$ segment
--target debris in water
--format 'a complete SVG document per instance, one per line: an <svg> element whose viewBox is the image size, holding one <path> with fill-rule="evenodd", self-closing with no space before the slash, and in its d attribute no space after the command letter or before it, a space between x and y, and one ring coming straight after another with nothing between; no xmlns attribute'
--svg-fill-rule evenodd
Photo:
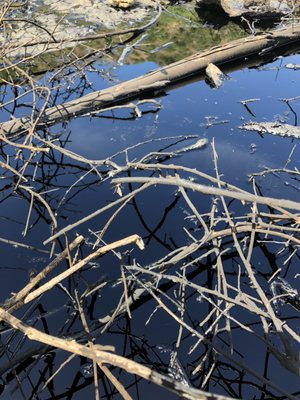
<svg viewBox="0 0 300 400"><path fill-rule="evenodd" d="M256 118L256 116L249 107L248 104L249 103L251 103L256 102L261 100L258 98L254 98L252 99L240 100L240 102L246 109L249 113L251 115Z"/></svg>
<svg viewBox="0 0 300 400"><path fill-rule="evenodd" d="M292 305L296 310L300 311L300 296L297 290L290 285L285 279L279 277L274 281L270 284L270 290L272 294L275 298L273 302L276 314L279 315L281 314L281 307L284 303Z"/></svg>
<svg viewBox="0 0 300 400"><path fill-rule="evenodd" d="M206 68L205 72L210 82L213 87L218 88L222 86L225 79L225 76L223 72L215 65L211 63L206 67Z"/></svg>
<svg viewBox="0 0 300 400"><path fill-rule="evenodd" d="M230 122L229 120L221 120L217 119L220 117L216 116L205 116L206 123L202 123L198 126L203 127L204 127L208 128L215 125L219 125L226 124Z"/></svg>
<svg viewBox="0 0 300 400"><path fill-rule="evenodd" d="M277 136L290 137L298 139L300 138L300 127L287 124L285 124L277 122L254 122L250 121L250 122L244 124L240 126L239 125L239 129L250 131L256 131L262 134L267 133Z"/></svg>
<svg viewBox="0 0 300 400"><path fill-rule="evenodd" d="M80 368L81 373L83 376L83 377L87 379L93 377L94 375L94 371L93 364L91 363L85 363L87 364L83 364Z"/></svg>
<svg viewBox="0 0 300 400"><path fill-rule="evenodd" d="M251 143L250 146L250 154L254 154L255 153L257 149L257 145L255 143Z"/></svg>
<svg viewBox="0 0 300 400"><path fill-rule="evenodd" d="M289 63L291 64L286 64L285 67L289 69L297 70L300 69L300 64L293 64Z"/></svg>

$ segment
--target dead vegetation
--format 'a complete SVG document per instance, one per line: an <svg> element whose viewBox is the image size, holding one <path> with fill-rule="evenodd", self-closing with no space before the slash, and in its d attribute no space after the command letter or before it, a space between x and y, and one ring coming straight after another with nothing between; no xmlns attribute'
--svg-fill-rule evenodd
<svg viewBox="0 0 300 400"><path fill-rule="evenodd" d="M68 149L68 138L64 139L50 130L44 119L51 112L59 113L65 107L56 105L55 91L62 90L56 79L53 87L40 85L23 66L31 60L31 56L11 61L11 48L8 41L2 48L2 83L14 96L3 94L1 109L11 114L12 122L24 128L12 133L3 128L1 132L1 183L2 201L16 197L27 203L27 216L22 222L24 242L18 242L3 234L0 239L3 245L21 248L50 257L47 266L36 265L29 281L21 289L11 281L11 295L0 307L1 329L1 389L13 381L12 395L17 389L22 399L28 397L22 387L27 380L36 399L45 392L55 398L54 382L78 357L86 385L94 384L94 398L120 396L126 400L133 398L141 378L187 399L226 399L243 397L243 386L249 383L269 399L295 399L297 395L286 391L281 383L270 380L268 368L273 368L270 358L277 360L276 368L299 376L299 348L300 340L297 317L300 310L300 297L296 289L294 269L299 257L300 203L292 200L266 197L256 180L257 173L251 176L253 190L248 192L223 180L218 164L217 144L211 142L213 173L208 174L175 162L178 156L190 151L199 151L208 143L205 139L189 135L146 140L104 159L89 159ZM79 192L92 188L96 184L110 193L107 203L62 228L62 214ZM156 259L151 256L150 238L157 238L157 232L178 202L184 205L187 217L175 222L177 231L184 232L185 241L163 241L164 254ZM170 321L170 336L176 339L171 349L159 349L157 343L150 343L130 331L146 313L149 330L153 319ZM151 229L140 209L139 200L155 190L157 197L166 185L169 201L157 226ZM111 228L122 224L122 215L132 215L132 211L142 222L147 233L142 239L138 231L110 239ZM26 239L40 219L49 227L49 237L45 238L43 248L36 248ZM142 116L145 102L152 105L156 112L161 106L157 100L149 99L127 105L136 117ZM260 175L278 172L292 176L300 173L289 166L293 157L291 153L285 166L277 171L264 170ZM2 2L2 30L7 29L8 16L15 2ZM14 112L23 98L31 113L14 121ZM248 341L252 347L250 353L258 349L257 362L265 365L264 372L254 366L249 354ZM117 32L118 36L143 31L156 21L157 16L142 28ZM66 168L70 171L71 183L66 186L60 182ZM40 370L40 360L46 362L39 378L33 382L32 371ZM75 74L87 67L86 63L76 70L85 57L67 66L76 65ZM47 303L58 296L56 309L48 309ZM96 231L89 224L96 219L103 222ZM113 272L109 275L93 273L100 269L99 259L104 270ZM216 394L206 391L214 385L219 384ZM114 337L115 332L123 338L122 347ZM265 266L258 262L263 253L267 261ZM72 388L75 394L78 389L78 376ZM54 40L52 31L45 47ZM181 366L180 359L184 352L185 366ZM79 230L88 231L87 235L77 234ZM229 397L218 394L221 388ZM107 310L107 304L114 304L111 310ZM276 265L280 255L280 266Z"/></svg>

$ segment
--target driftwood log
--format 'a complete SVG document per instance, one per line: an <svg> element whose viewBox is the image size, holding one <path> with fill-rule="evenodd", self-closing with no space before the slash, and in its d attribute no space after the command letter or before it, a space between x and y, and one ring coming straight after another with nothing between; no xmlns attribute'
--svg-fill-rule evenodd
<svg viewBox="0 0 300 400"><path fill-rule="evenodd" d="M193 55L164 67L157 69L137 78L118 84L109 88L91 93L72 101L46 109L36 122L32 116L23 117L11 120L0 124L0 134L12 137L29 131L33 126L36 128L43 128L74 117L82 115L95 110L102 110L106 108L121 104L139 97L147 92L154 92L163 90L167 86L186 78L205 71L206 67L211 63L221 66L234 62L240 62L241 65L245 59L257 55L263 59L264 55L274 51L282 49L288 45L295 44L300 46L300 23L292 24L282 29L273 31L233 41L221 46L214 47L208 50Z"/></svg>

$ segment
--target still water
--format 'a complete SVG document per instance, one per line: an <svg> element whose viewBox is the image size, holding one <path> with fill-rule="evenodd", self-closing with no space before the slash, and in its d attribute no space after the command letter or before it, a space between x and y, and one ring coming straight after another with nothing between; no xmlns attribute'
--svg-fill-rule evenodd
<svg viewBox="0 0 300 400"><path fill-rule="evenodd" d="M51 128L50 135L57 136L66 149L92 160L105 159L113 154L122 153L114 159L122 165L126 162L123 150L139 143L145 143L128 151L130 161L136 160L153 151L173 151L189 145L199 138L207 138L206 148L177 155L166 162L181 165L214 175L214 167L211 143L214 141L218 157L218 167L224 181L251 192L254 188L248 176L267 168L284 168L293 149L289 169L300 169L298 140L290 138L244 131L239 128L243 123L251 121L276 121L293 125L299 124L300 98L288 102L281 101L299 96L300 71L286 68L286 64L300 64L300 55L291 55L260 67L231 72L221 88L213 89L203 80L194 79L166 92L155 100L159 105L152 103L141 105L141 118L134 117L131 109L119 109L96 115L81 117ZM101 335L98 321L117 306L122 288L114 283L120 276L120 265L126 264L148 266L175 249L192 241L186 230L197 237L198 224L183 199L178 197L174 187L153 187L140 195L120 212L105 234L104 239L107 243L136 233L145 239L146 249L142 251L135 249L119 258L119 254L111 254L96 260L92 268L86 268L80 275L45 294L28 314L27 321L39 328L57 335L80 337L82 328L72 301L66 293L78 288L79 294L96 282L107 282L86 304L89 320L98 343L115 345L117 353L129 356L163 373L170 373L170 358L178 337L178 325L150 300L146 299L133 310L134 318L120 317ZM88 360L71 360L45 390L43 384L67 357L61 352L51 352L37 363L33 360L41 350L30 351L33 345L23 345L21 335L11 339L8 349L14 357L28 350L30 355L21 357L18 374L26 370L22 383L17 383L6 356L2 354L0 368L3 380L2 398L71 399L94 398L93 373ZM57 213L58 230L78 220L118 198L109 181L102 181L89 167L54 152L36 168L33 161L27 173L36 173L35 182ZM30 205L30 196L14 192L3 185L0 207L1 237L45 249L43 243L51 234L47 212L40 206L32 211L25 239L23 235ZM1 259L0 272L1 302L28 282L30 273L38 272L49 262L48 254L0 243ZM272 356L267 356L265 346L253 337L234 332L233 339L237 345L234 356L244 360L251 368L263 374L268 365L266 377L290 394L299 395L300 389L297 376L283 369ZM254 399L287 398L271 389L263 394L264 385L249 374L243 375L243 368L231 369L230 363L220 357L215 358L216 367L205 389L214 392L234 397ZM96 65L82 79L73 82L83 92L100 89L113 84L106 76L112 77L114 82L131 79L157 67L156 63L146 62L125 66ZM273 173L257 179L257 189L266 196L299 200L299 180L280 173ZM178 371L184 374L188 383L199 388L204 379L191 373L198 364L205 346L188 356L189 349L195 342L190 332L184 330L181 345L177 355ZM178 398L171 394L114 369L114 373L127 387L133 399ZM267 252L256 251L253 257L258 273L269 278L276 269L281 267L284 259L275 256L278 248L270 246ZM77 227L68 237L71 242L77 232L93 241L95 232L100 231L111 215L109 211ZM197 298L191 289L187 289L186 298L192 298L185 320L195 327L208 310ZM208 256L198 267L204 273L194 275L193 280L202 286L214 281L208 264L216 262ZM190 193L201 214L209 213L212 205L211 198ZM234 282L237 272L238 256L224 258L229 282ZM101 398L120 398L102 375L100 382ZM299 273L297 252L284 278L289 279ZM284 311L286 317L293 317L296 329L299 334L299 316L287 306ZM164 282L162 290L169 295L181 296L177 288ZM233 215L239 215L244 206L235 202L229 206ZM4 330L2 341L6 341L11 332ZM248 104L248 109L243 104L243 100L256 99ZM293 285L300 289L299 279L293 279ZM63 101L64 95L60 93L58 99ZM59 243L64 248L64 238ZM269 289L265 279L265 291ZM6 120L3 112L0 119ZM79 95L75 91L71 97Z"/></svg>

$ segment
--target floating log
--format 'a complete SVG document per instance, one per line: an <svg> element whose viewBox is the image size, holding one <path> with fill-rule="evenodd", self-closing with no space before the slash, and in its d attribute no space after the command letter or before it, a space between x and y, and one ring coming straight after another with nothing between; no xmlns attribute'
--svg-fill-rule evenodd
<svg viewBox="0 0 300 400"><path fill-rule="evenodd" d="M207 66L211 63L218 65L223 65L227 63L238 62L243 63L248 57L259 55L262 59L267 54L291 44L299 44L300 40L300 23L292 24L282 29L268 32L233 41L221 46L217 46L203 52L198 53L164 67L155 70L136 78L99 91L94 92L72 101L46 109L38 121L34 121L34 128L43 128L70 119L74 117L83 115L95 110L100 110L127 102L140 97L147 92L155 92L163 90L169 85L199 73L204 72ZM30 117L24 117L11 120L0 124L0 134L12 137L26 132L31 129L33 121Z"/></svg>

